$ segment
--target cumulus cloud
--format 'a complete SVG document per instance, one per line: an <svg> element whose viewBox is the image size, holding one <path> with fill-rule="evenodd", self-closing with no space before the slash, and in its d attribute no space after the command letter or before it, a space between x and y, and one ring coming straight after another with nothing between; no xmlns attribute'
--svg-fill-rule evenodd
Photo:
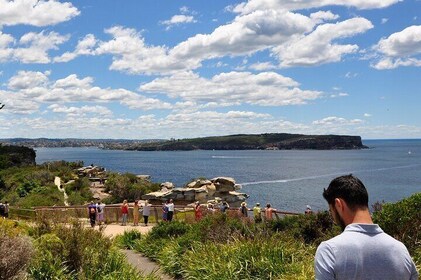
<svg viewBox="0 0 421 280"><path fill-rule="evenodd" d="M180 98L183 100L208 103L216 102L220 104L230 105L251 104L265 106L277 106L303 104L320 97L322 92L300 89L298 83L292 79L273 72L265 72L257 74L253 74L248 72L235 72L223 73L216 75L210 79L203 78L196 74L191 72L183 72L168 77L158 78L148 83L141 85L139 90L150 93L161 93L173 98Z"/></svg>
<svg viewBox="0 0 421 280"><path fill-rule="evenodd" d="M61 45L69 39L69 35L61 35L53 31L47 33L43 31L37 33L31 32L25 34L18 40L7 34L0 33L0 62L9 61L18 61L22 63L47 63L51 62L48 52L51 50L57 50L59 45Z"/></svg>
<svg viewBox="0 0 421 280"><path fill-rule="evenodd" d="M53 104L48 107L52 112L57 113L63 113L68 115L69 116L82 117L87 115L92 114L111 117L113 114L111 110L104 106L87 106L77 107L73 106L69 107L63 105L57 104Z"/></svg>
<svg viewBox="0 0 421 280"><path fill-rule="evenodd" d="M331 116L332 117L327 117L323 119L319 120L316 120L311 123L314 125L322 125L326 126L326 125L330 126L343 125L357 125L363 123L364 121L360 119L353 119L349 120L341 117Z"/></svg>
<svg viewBox="0 0 421 280"><path fill-rule="evenodd" d="M94 49L97 43L98 43L94 35L93 34L89 34L79 41L74 51L72 52L66 52L61 55L62 56L56 57L54 58L54 62L67 62L72 60L79 56L84 55L94 55Z"/></svg>
<svg viewBox="0 0 421 280"><path fill-rule="evenodd" d="M175 26L183 24L191 23L195 23L198 21L194 19L194 16L190 15L185 15L181 14L183 15L175 15L171 17L171 19L159 22L161 23L161 24L166 26L166 30L168 30Z"/></svg>
<svg viewBox="0 0 421 280"><path fill-rule="evenodd" d="M275 69L278 67L274 65L270 62L258 62L260 63L255 63L249 66L250 69L258 71L263 71Z"/></svg>
<svg viewBox="0 0 421 280"><path fill-rule="evenodd" d="M54 0L45 1L33 0L0 0L0 27L4 25L14 25L23 24L37 26L39 27L58 24L58 23L67 21L80 14L80 11L69 2L62 3Z"/></svg>
<svg viewBox="0 0 421 280"><path fill-rule="evenodd" d="M307 66L340 61L343 56L347 54L354 53L358 50L358 45L343 45L334 43L334 41L339 39L353 36L373 28L371 22L363 18L353 18L334 24L324 24L319 26L312 32L308 35L303 36L281 46L274 48L274 53L278 54L281 66L285 67L298 66Z"/></svg>
<svg viewBox="0 0 421 280"><path fill-rule="evenodd" d="M8 91L2 93L7 96L12 96L14 101L32 100L33 104L37 104L36 109L40 104L47 103L59 103L61 104L71 102L98 102L102 103L117 102L132 109L141 109L145 110L160 109L167 109L171 108L171 104L152 98L148 98L137 93L121 88L116 89L106 88L101 88L93 85L94 81L91 77L80 78L75 74L70 75L52 82L49 78L50 72L43 73L30 71L20 71L7 82Z"/></svg>
<svg viewBox="0 0 421 280"><path fill-rule="evenodd" d="M391 34L389 37L381 39L374 48L380 55L381 57L379 61L373 65L373 67L380 70L385 69L391 69L403 66L421 66L421 60L419 57L421 53L421 25L415 26L415 25L406 28L402 31Z"/></svg>
<svg viewBox="0 0 421 280"><path fill-rule="evenodd" d="M282 1L274 0L250 0L246 2L243 2L231 9L234 13L247 14L259 10L273 9L280 10L285 10L294 11L298 10L316 8L333 5L340 6L354 7L358 9L369 9L384 8L400 2L402 0L326 0L322 1L318 0L286 0Z"/></svg>
<svg viewBox="0 0 421 280"><path fill-rule="evenodd" d="M109 54L113 55L113 62L110 67L111 70L126 71L133 74L149 74L170 73L181 69L198 67L197 61L192 65L188 66L191 60L176 60L168 55L168 48L163 46L150 46L146 44L144 39L141 34L134 29L126 28L119 26L115 26L104 31L113 37L112 41L100 42L98 47L95 51L95 55Z"/></svg>

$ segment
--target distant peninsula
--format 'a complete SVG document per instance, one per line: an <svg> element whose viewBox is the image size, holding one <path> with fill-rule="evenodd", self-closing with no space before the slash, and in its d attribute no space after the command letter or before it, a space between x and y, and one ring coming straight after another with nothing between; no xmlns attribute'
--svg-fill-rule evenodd
<svg viewBox="0 0 421 280"><path fill-rule="evenodd" d="M333 135L311 135L280 133L266 133L264 134L242 134L184 139L172 139L168 140L160 139L136 140L120 139L77 139L73 138L59 139L38 138L36 139L20 138L6 139L0 139L0 144L7 145L25 146L34 148L39 147L97 147L102 149L125 150L152 151L178 151L201 150L290 150L294 149L301 150L309 149L316 150L360 149L369 148L362 144L361 136Z"/></svg>
<svg viewBox="0 0 421 280"><path fill-rule="evenodd" d="M321 150L354 149L363 149L368 147L362 144L361 136L325 135L308 135L280 133L268 133L264 134L243 134L185 139L172 139L167 141L143 143L127 148L127 150L152 151L178 151L201 150L290 150L295 149L302 150L306 149Z"/></svg>

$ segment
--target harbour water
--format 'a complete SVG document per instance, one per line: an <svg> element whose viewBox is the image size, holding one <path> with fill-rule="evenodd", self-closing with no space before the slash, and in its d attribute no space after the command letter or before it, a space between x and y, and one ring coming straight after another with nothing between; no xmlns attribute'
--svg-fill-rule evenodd
<svg viewBox="0 0 421 280"><path fill-rule="evenodd" d="M211 178L219 176L233 177L243 187L241 191L249 194L248 205L250 206L259 201L262 205L269 203L279 210L302 212L308 203L315 210L327 209L326 203L323 199L321 193L331 180L337 176L352 173L361 179L367 187L370 197L370 205L377 201L394 202L421 191L421 140L367 140L362 142L371 149L357 150L295 150L265 151L257 150L235 151L179 151L151 152L104 150L93 148L37 148L37 163L60 160L73 161L81 160L87 165L92 164L102 166L111 171L150 175L153 182L171 181L179 188L195 178Z"/></svg>

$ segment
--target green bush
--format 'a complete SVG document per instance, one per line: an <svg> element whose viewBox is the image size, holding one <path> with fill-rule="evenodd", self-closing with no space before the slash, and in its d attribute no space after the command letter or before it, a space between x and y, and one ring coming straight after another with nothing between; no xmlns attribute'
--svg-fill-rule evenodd
<svg viewBox="0 0 421 280"><path fill-rule="evenodd" d="M314 248L305 247L299 242L283 238L279 235L275 235L270 238L260 238L253 240L238 240L225 244L221 244L209 242L205 243L196 243L193 249L186 252L182 257L181 263L183 263L182 274L186 279L256 279L310 279L314 278L312 266L314 254Z"/></svg>
<svg viewBox="0 0 421 280"><path fill-rule="evenodd" d="M411 254L415 254L421 260L421 252L420 248L421 240L421 192L420 192L402 200L396 203L389 203L383 204L380 211L375 211L373 214L373 219L375 223L378 223L383 230L390 235L403 242L407 247Z"/></svg>
<svg viewBox="0 0 421 280"><path fill-rule="evenodd" d="M89 228L84 228L81 224L76 222L69 226L54 225L47 221L43 224L39 225L38 230L33 230L37 252L35 259L34 257L28 272L31 279L74 279L99 280L108 279L112 280L123 279L137 279L141 280L150 279L158 279L153 275L145 277L136 272L126 261L125 257L117 248L113 247L112 242L109 238L103 237L102 232Z"/></svg>
<svg viewBox="0 0 421 280"><path fill-rule="evenodd" d="M137 230L131 230L129 231L125 231L122 235L118 235L114 240L118 247L128 249L133 249L135 245L136 241L138 241L142 237L141 233Z"/></svg>

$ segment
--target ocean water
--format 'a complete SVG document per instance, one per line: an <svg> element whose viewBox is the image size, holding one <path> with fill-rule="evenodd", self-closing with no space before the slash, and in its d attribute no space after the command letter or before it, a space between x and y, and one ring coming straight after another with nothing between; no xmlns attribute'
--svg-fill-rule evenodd
<svg viewBox="0 0 421 280"><path fill-rule="evenodd" d="M421 191L421 140L367 140L362 142L371 149L357 150L303 150L271 151L250 150L244 151L161 151L155 152L104 150L93 148L37 148L37 163L60 160L72 161L83 160L86 166L92 164L102 166L111 171L150 175L153 182L173 182L178 188L195 178L204 177L209 179L220 176L232 177L243 186L241 191L250 195L248 202L249 207L258 201L263 205L270 203L278 210L302 212L307 204L317 211L327 209L327 205L322 196L322 191L334 177L351 173L360 178L367 188L370 196L370 205L377 201L394 202Z"/></svg>

